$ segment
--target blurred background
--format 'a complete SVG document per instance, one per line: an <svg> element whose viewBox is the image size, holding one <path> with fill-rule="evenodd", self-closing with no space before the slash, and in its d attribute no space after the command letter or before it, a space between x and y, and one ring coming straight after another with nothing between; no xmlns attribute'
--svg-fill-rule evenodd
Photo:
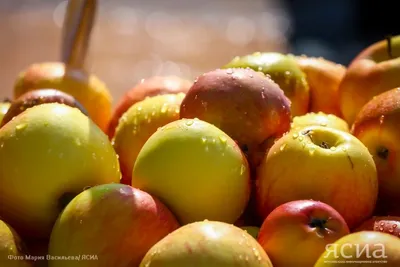
<svg viewBox="0 0 400 267"><path fill-rule="evenodd" d="M90 70L106 82L114 97L114 104L121 95L142 79L155 75L176 75L193 79L203 72L217 68L227 63L235 56L244 55L258 51L264 52L273 51L324 57L342 64L348 64L359 51L371 43L384 38L389 34L395 35L400 29L395 20L397 16L395 8L390 8L389 3L364 0L202 0L100 0L97 21L93 32L88 60ZM61 29L66 2L61 0L0 0L0 95L10 97L15 79L19 72L34 62L55 61L60 60L60 49Z"/></svg>

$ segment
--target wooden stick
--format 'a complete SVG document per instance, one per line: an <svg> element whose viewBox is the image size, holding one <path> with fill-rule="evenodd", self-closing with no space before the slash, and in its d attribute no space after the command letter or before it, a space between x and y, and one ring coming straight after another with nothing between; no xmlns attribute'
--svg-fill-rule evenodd
<svg viewBox="0 0 400 267"><path fill-rule="evenodd" d="M85 69L85 58L86 60L91 35L97 12L97 0L69 0L64 20L62 37L61 58L62 62L66 65L66 69L76 69L84 71Z"/></svg>

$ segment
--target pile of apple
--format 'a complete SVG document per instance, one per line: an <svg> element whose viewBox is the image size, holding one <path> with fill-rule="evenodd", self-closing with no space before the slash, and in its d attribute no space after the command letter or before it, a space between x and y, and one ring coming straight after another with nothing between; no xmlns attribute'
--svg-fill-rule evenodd
<svg viewBox="0 0 400 267"><path fill-rule="evenodd" d="M371 260L384 260L388 266L400 266L400 95L400 45L400 37L394 37L387 42L383 40L363 50L348 67L320 58L268 52L236 57L223 67L204 73L192 81L173 76L144 78L119 101L113 114L108 110L110 98L106 86L93 76L67 72L61 63L36 64L20 74L16 83L13 101L1 103L0 157L0 267L18 266L191 267L271 267L382 266Z"/></svg>

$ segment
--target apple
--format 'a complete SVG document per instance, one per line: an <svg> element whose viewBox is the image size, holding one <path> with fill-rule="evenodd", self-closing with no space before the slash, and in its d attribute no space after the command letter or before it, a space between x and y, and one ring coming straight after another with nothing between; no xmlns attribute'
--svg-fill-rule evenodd
<svg viewBox="0 0 400 267"><path fill-rule="evenodd" d="M377 231L387 233L395 236L400 238L400 217L392 216L374 216L363 223L355 230L356 232L361 231Z"/></svg>
<svg viewBox="0 0 400 267"><path fill-rule="evenodd" d="M145 191L157 197L171 209L181 224L185 224L206 219L220 221L228 223L233 223L241 216L249 200L250 188L250 173L247 161L237 144L226 134L214 125L198 119L181 119L169 123L159 129L149 138L140 151L136 159L132 174L132 186Z"/></svg>
<svg viewBox="0 0 400 267"><path fill-rule="evenodd" d="M299 130L294 130L288 133L276 142L269 151L257 171L256 186L257 209L261 217L264 218L277 207L287 202L296 200L311 199L323 202L331 206L342 215L351 229L371 216L375 207L378 193L378 182L376 168L372 157L367 148L356 138L348 133L331 128L319 126L310 126Z"/></svg>
<svg viewBox="0 0 400 267"><path fill-rule="evenodd" d="M21 239L18 233L8 224L0 219L0 260L1 266L8 267L33 267L33 262L29 258L29 254L26 248L25 244Z"/></svg>
<svg viewBox="0 0 400 267"><path fill-rule="evenodd" d="M122 175L121 183L131 185L131 180L132 170L139 152L148 139L158 128L163 126L168 123L179 119L179 115L180 105L185 95L184 93L179 93L177 94L169 94L153 96L136 103L127 110L122 116L116 129L116 132L112 140L113 147L119 156L120 167Z"/></svg>
<svg viewBox="0 0 400 267"><path fill-rule="evenodd" d="M0 123L1 123L4 117L11 105L11 101L8 99L6 99L1 102L0 103Z"/></svg>
<svg viewBox="0 0 400 267"><path fill-rule="evenodd" d="M181 105L180 114L181 118L198 118L214 125L226 133L234 140L238 143L240 147L247 157L252 168L255 168L261 160L272 139L279 137L290 129L291 114L290 111L290 101L276 83L261 73L250 69L218 69L203 74L199 76L184 98Z"/></svg>
<svg viewBox="0 0 400 267"><path fill-rule="evenodd" d="M263 223L258 236L258 241L269 256L274 267L299 266L313 266L325 249L326 245L330 244L350 233L350 231L343 217L332 207L322 202L310 200L296 200L280 205L270 213ZM288 251L290 251L290 257L288 257Z"/></svg>
<svg viewBox="0 0 400 267"><path fill-rule="evenodd" d="M160 241L149 250L141 263L139 267L185 267L189 266L194 267L230 267L235 266L258 267L272 267L271 261L262 248L253 237L241 229L230 224L216 221L199 221L183 226L171 233Z"/></svg>
<svg viewBox="0 0 400 267"><path fill-rule="evenodd" d="M335 243L328 245L325 251L314 266L315 267L357 266L359 267L378 266L396 267L400 266L400 239L385 233L369 231L362 231L347 235L336 241Z"/></svg>
<svg viewBox="0 0 400 267"><path fill-rule="evenodd" d="M8 110L1 122L1 127L13 118L27 109L34 106L45 103L60 103L68 105L72 107L78 108L81 112L88 116L88 114L86 110L75 98L70 95L55 89L43 89L39 90L30 91L22 95L11 103L11 105Z"/></svg>
<svg viewBox="0 0 400 267"><path fill-rule="evenodd" d="M293 116L303 115L309 111L310 96L309 85L305 73L300 68L296 61L296 59L293 55L289 54L286 55L281 53L271 52L263 53L258 52L241 57L236 57L222 68L250 68L256 71L259 71L265 74L278 84L285 94L291 101L291 112Z"/></svg>
<svg viewBox="0 0 400 267"><path fill-rule="evenodd" d="M369 150L372 155L377 167L379 183L379 189L378 210L383 214L387 214L400 216L400 209L398 204L400 200L400 159L399 155L400 151L400 134L399 130L400 114L397 113L400 111L400 88L396 88L383 93L370 100L360 111L355 120L352 130L353 135L359 139Z"/></svg>
<svg viewBox="0 0 400 267"><path fill-rule="evenodd" d="M254 238L257 239L258 237L258 233L259 235L260 228L256 226L244 226L239 228L241 228L241 229L245 231L249 234Z"/></svg>
<svg viewBox="0 0 400 267"><path fill-rule="evenodd" d="M99 260L88 260L80 263L80 266L94 266L98 267L121 266L138 266L144 256L151 247L171 232L180 227L174 216L165 205L156 198L145 192L127 185L117 184L105 184L93 187L82 192L71 201L61 213L52 231L49 244L49 267L60 266L76 266L76 261L71 260L60 263L56 256L70 256L95 255Z"/></svg>
<svg viewBox="0 0 400 267"><path fill-rule="evenodd" d="M145 98L165 94L169 94L186 93L194 83L190 81L176 76L153 76L146 79L143 79L137 84L132 88L126 92L117 104L115 108L111 119L108 127L108 131L109 139L113 137L115 133L115 129L119 123L120 118L130 107L136 103L145 99Z"/></svg>
<svg viewBox="0 0 400 267"><path fill-rule="evenodd" d="M400 86L400 81L398 78L400 74L400 35L377 42L364 49L350 64L342 81L339 87L339 95L341 111L344 119L350 124L353 123L358 113L365 104L375 96L392 89Z"/></svg>
<svg viewBox="0 0 400 267"><path fill-rule="evenodd" d="M0 129L0 216L14 227L23 236L35 238L48 238L59 213L72 198L89 186L108 183L118 183L121 177L117 156L107 136L86 116L79 109L58 103L45 103L28 109L14 118Z"/></svg>
<svg viewBox="0 0 400 267"><path fill-rule="evenodd" d="M328 114L332 114L341 117L341 113L339 103L339 95L338 91L340 83L344 76L346 71L346 67L340 64L321 58L311 57L304 55L294 57L297 63L302 71L305 73L308 84L310 88L310 112L322 112Z"/></svg>
<svg viewBox="0 0 400 267"><path fill-rule="evenodd" d="M347 122L340 118L332 114L326 114L322 112L314 113L315 112L311 112L301 116L295 116L292 121L291 128L292 129L296 128L300 128L310 126L323 126L328 127L347 132L350 132Z"/></svg>

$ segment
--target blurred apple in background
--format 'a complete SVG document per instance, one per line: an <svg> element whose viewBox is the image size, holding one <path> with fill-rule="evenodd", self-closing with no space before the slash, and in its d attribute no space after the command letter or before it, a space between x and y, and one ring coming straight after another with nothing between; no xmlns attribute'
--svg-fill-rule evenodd
<svg viewBox="0 0 400 267"><path fill-rule="evenodd" d="M344 219L337 211L327 204L318 201L308 200L299 200L286 203L278 207L270 213L263 223L258 236L258 241L269 256L274 267L301 266L313 266L325 249L326 245L330 244L350 233L349 229ZM290 250L290 256L287 255Z"/></svg>
<svg viewBox="0 0 400 267"><path fill-rule="evenodd" d="M17 116L0 129L0 216L13 226L23 236L41 238L48 238L58 215L69 201L87 187L105 183L118 183L121 177L117 156L108 138L97 125L78 109L60 103L48 103L32 107Z"/></svg>
<svg viewBox="0 0 400 267"><path fill-rule="evenodd" d="M260 228L255 226L244 226L239 228L241 228L241 229L245 231L249 234L254 238L257 239L258 237L258 233L259 235Z"/></svg>
<svg viewBox="0 0 400 267"><path fill-rule="evenodd" d="M301 128L309 126L321 126L328 127L347 132L350 132L347 122L340 118L332 114L326 114L322 112L314 113L315 112L311 112L304 115L294 117L291 125L291 129Z"/></svg>
<svg viewBox="0 0 400 267"><path fill-rule="evenodd" d="M310 96L309 87L305 73L303 73L296 61L295 57L291 55L287 55L280 53L273 52L263 53L258 52L241 57L236 57L223 68L250 68L256 71L262 72L276 82L290 100L291 102L291 114L294 116L303 115L309 111Z"/></svg>
<svg viewBox="0 0 400 267"><path fill-rule="evenodd" d="M235 266L258 267L272 267L271 261L266 253L253 237L244 231L230 224L214 221L201 221L188 224L173 232L159 242L149 250L140 265L140 267L189 267L230 267Z"/></svg>
<svg viewBox="0 0 400 267"><path fill-rule="evenodd" d="M206 219L234 223L242 214L248 202L250 193L250 173L247 161L237 144L225 133L213 125L197 119L182 119L170 123L160 128L147 140L136 159L132 175L132 186L143 190L157 197L170 208L177 217L181 224L185 224Z"/></svg>
<svg viewBox="0 0 400 267"><path fill-rule="evenodd" d="M0 221L0 260L1 266L8 267L32 267L34 266L32 261L27 260L27 256L30 255L26 248L25 243L21 239L18 233L8 224L1 220Z"/></svg>
<svg viewBox="0 0 400 267"><path fill-rule="evenodd" d="M296 200L311 199L323 202L331 206L343 216L350 228L357 226L366 219L370 217L375 207L378 193L378 183L376 169L373 159L367 148L357 139L348 133L331 128L319 126L311 126L298 130L293 130L278 140L271 148L258 169L256 184L257 209L262 218L266 218L275 208L287 202Z"/></svg>
<svg viewBox="0 0 400 267"><path fill-rule="evenodd" d="M138 266L143 257L152 246L171 232L178 229L179 225L174 216L164 204L147 193L127 185L115 184L106 184L90 188L75 197L67 206L60 215L52 231L49 246L49 256L67 256L96 255L98 260L79 261L79 266L102 266L107 267ZM73 260L68 261L50 260L48 266L76 266L77 262Z"/></svg>
<svg viewBox="0 0 400 267"><path fill-rule="evenodd" d="M326 250L320 257L314 267L319 267L356 266L360 267L381 266L396 267L400 266L400 239L386 233L366 231L362 231L347 235L338 240L329 247Z"/></svg>
<svg viewBox="0 0 400 267"><path fill-rule="evenodd" d="M176 76L155 76L145 79L143 79L136 85L124 94L123 96L117 104L114 110L113 115L108 127L108 134L111 139L115 133L115 129L119 123L120 117L134 104L145 99L147 97L155 96L165 94L169 94L186 93L189 89L192 86L193 82Z"/></svg>
<svg viewBox="0 0 400 267"><path fill-rule="evenodd" d="M365 104L375 96L392 89L400 86L400 35L387 40L383 40L373 44L366 48L351 62L341 83L339 89L340 105L343 118L351 125L354 121L358 113Z"/></svg>
<svg viewBox="0 0 400 267"><path fill-rule="evenodd" d="M341 117L341 114L339 102L339 96L338 91L340 83L346 72L346 67L340 64L321 58L309 57L305 55L295 57L296 61L300 68L306 75L306 79L310 88L310 112L322 112L328 114L332 114Z"/></svg>
<svg viewBox="0 0 400 267"><path fill-rule="evenodd" d="M216 126L229 135L232 139L236 141L249 160L251 167L255 168L261 160L271 140L280 136L289 130L291 117L290 108L290 101L277 84L263 74L250 69L219 69L208 72L198 77L194 84L188 92L182 102L180 113L181 118L198 118Z"/></svg>
<svg viewBox="0 0 400 267"><path fill-rule="evenodd" d="M390 90L379 95L370 100L361 110L357 116L352 129L353 135L359 139L369 150L373 157L377 168L379 181L379 193L377 212L378 214L387 215L393 215L400 216L400 209L399 205L400 201L400 136L399 128L400 122L400 88Z"/></svg>
<svg viewBox="0 0 400 267"><path fill-rule="evenodd" d="M377 231L387 233L395 236L400 238L400 217L390 216L375 216L367 220L354 230L357 232L360 231Z"/></svg>
<svg viewBox="0 0 400 267"><path fill-rule="evenodd" d="M136 103L127 110L122 116L116 129L116 132L112 140L112 143L115 150L119 157L120 166L122 175L121 183L131 185L131 181L132 171L138 154L141 149L150 136L159 128L171 122L179 119L180 105L185 95L184 93L179 93L177 94L169 94L150 97Z"/></svg>

